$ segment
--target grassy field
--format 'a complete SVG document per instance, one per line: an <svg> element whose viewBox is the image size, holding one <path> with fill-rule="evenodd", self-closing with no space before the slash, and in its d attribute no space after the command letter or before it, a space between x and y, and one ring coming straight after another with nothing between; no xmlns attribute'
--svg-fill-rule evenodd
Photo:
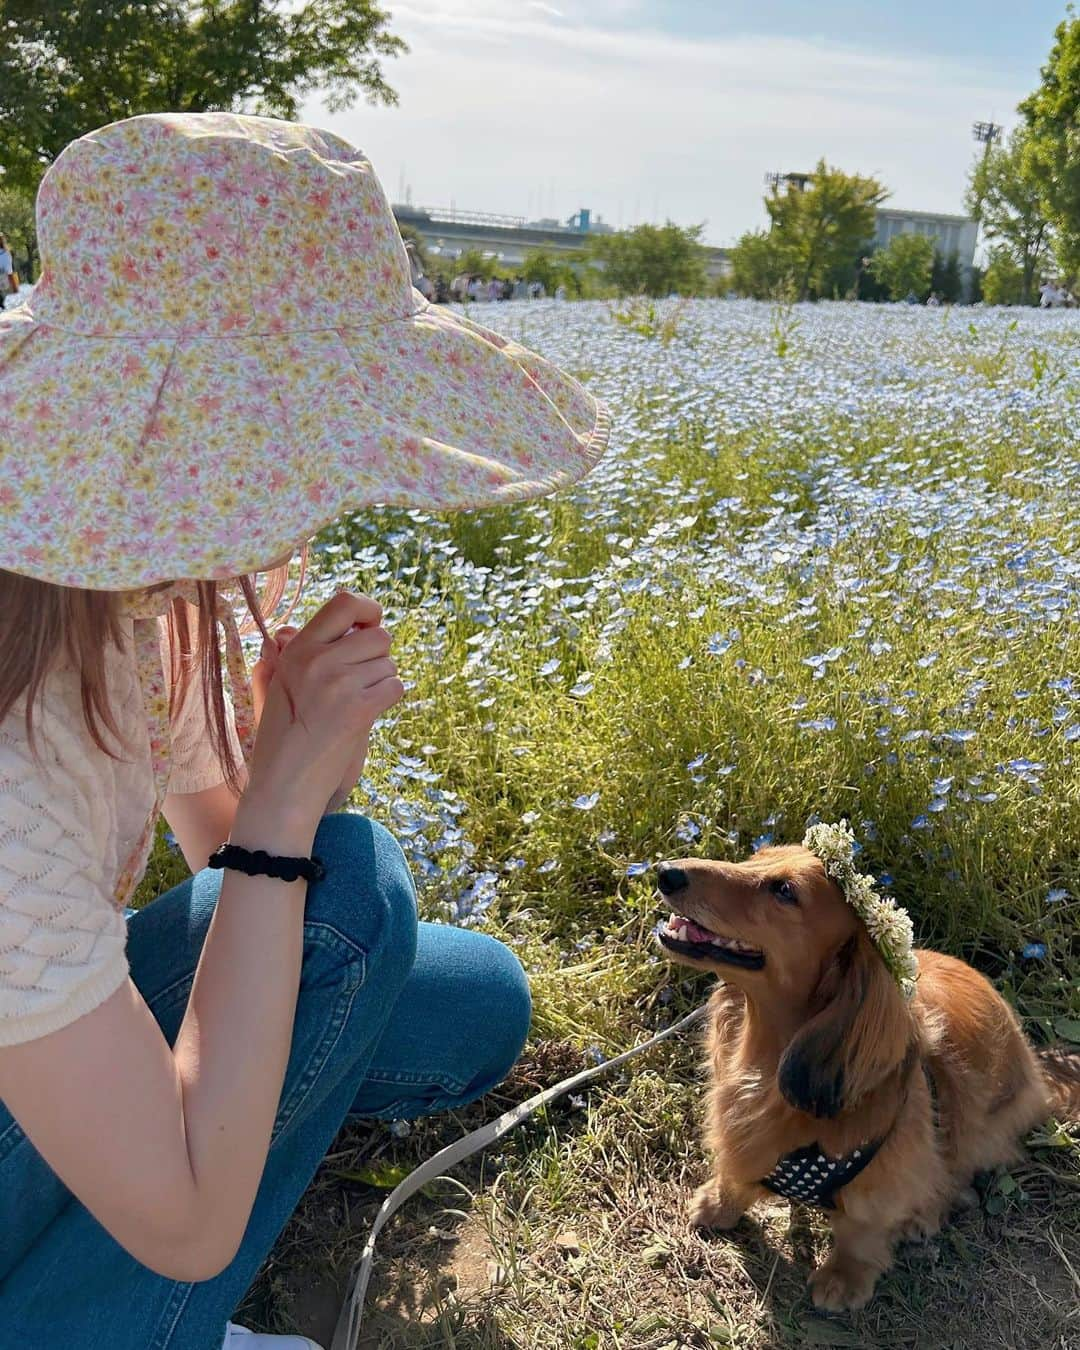
<svg viewBox="0 0 1080 1350"><path fill-rule="evenodd" d="M512 1100L638 1040L704 999L709 982L659 961L648 937L658 914L646 868L657 859L692 854L737 858L765 841L800 839L808 819L848 815L865 845L865 862L912 912L920 942L961 955L989 974L1038 1039L1080 1036L1080 459L1080 315L706 302L621 315L602 304L490 306L480 315L574 370L613 405L616 429L609 459L572 493L528 506L454 518L382 512L347 521L320 541L308 608L340 583L369 589L388 607L410 696L379 736L356 804L396 830L412 862L427 915L482 925L513 944L531 976L537 1012L523 1063L499 1095L458 1119L345 1132L251 1294L244 1312L251 1325L328 1337L341 1288L379 1198L378 1185ZM1075 1132L1043 1131L1022 1168L984 1182L981 1206L926 1247L904 1251L867 1313L834 1321L813 1314L803 1285L825 1231L812 1214L764 1207L724 1239L686 1231L687 1196L703 1174L697 1044L668 1044L525 1128L394 1223L383 1242L365 1346L483 1350L672 1350L676 1347L1080 1347L1080 1149ZM146 892L175 879L177 862L160 847Z"/></svg>

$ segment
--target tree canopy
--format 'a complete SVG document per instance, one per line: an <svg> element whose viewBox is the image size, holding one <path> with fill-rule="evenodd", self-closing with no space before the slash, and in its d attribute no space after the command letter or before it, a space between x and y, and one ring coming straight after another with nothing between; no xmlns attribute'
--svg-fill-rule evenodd
<svg viewBox="0 0 1080 1350"><path fill-rule="evenodd" d="M877 180L859 175L849 175L820 161L805 187L790 182L782 191L778 185L764 201L771 222L768 231L748 231L731 250L732 281L736 291L757 298L779 297L804 300L851 293L855 286L860 257L875 235L876 208L889 194Z"/></svg>
<svg viewBox="0 0 1080 1350"><path fill-rule="evenodd" d="M729 251L730 279L733 289L740 294L755 299L789 299L793 293L795 262L784 242L773 232L762 229L745 232Z"/></svg>
<svg viewBox="0 0 1080 1350"><path fill-rule="evenodd" d="M1055 233L1055 250L1061 266L1072 280L1080 278L1080 99L1080 18L1072 11L1058 26L1049 58L1042 71L1042 84L1020 106L1030 134L1028 160L1030 176L1037 185L1041 205Z"/></svg>
<svg viewBox="0 0 1080 1350"><path fill-rule="evenodd" d="M1032 136L1025 127L1014 129L1007 146L993 146L976 160L971 172L966 201L972 216L980 222L986 238L993 243L995 252L1009 254L1020 276L1020 303L1031 303L1035 297L1037 274L1049 252L1051 233L1043 201L1043 186L1040 180Z"/></svg>
<svg viewBox="0 0 1080 1350"><path fill-rule="evenodd" d="M889 195L885 187L873 178L848 174L820 160L807 187L788 186L785 191L775 190L764 202L772 224L771 231L790 256L797 299L810 299L846 292L852 286L859 252L874 237L876 208Z"/></svg>
<svg viewBox="0 0 1080 1350"><path fill-rule="evenodd" d="M8 187L0 187L0 233L7 238L15 259L21 265L24 261L28 269L21 279L28 282L35 280L38 253L34 202L31 194Z"/></svg>
<svg viewBox="0 0 1080 1350"><path fill-rule="evenodd" d="M899 300L913 294L920 300L925 299L930 289L935 255L934 243L929 237L916 233L903 233L892 237L887 246L872 255L869 267L874 276L886 288L892 300Z"/></svg>
<svg viewBox="0 0 1080 1350"><path fill-rule="evenodd" d="M293 118L305 96L319 89L332 111L351 106L362 93L372 101L395 103L396 96L384 79L380 59L406 51L405 44L386 29L389 16L372 0L160 0L137 4L129 0L0 0L0 157L6 185L34 189L43 171L68 142L108 122L137 114L164 111L246 111Z"/></svg>
<svg viewBox="0 0 1080 1350"><path fill-rule="evenodd" d="M686 295L700 294L706 287L705 251L701 243L704 226L681 227L669 221L663 226L645 225L608 235L593 235L588 240L588 253L603 263L604 281L623 294L644 294L657 299L675 293Z"/></svg>
<svg viewBox="0 0 1080 1350"><path fill-rule="evenodd" d="M992 305L1013 305L1030 302L1025 287L1025 279L1023 270L1010 249L999 245L992 251L983 280L983 295L986 302Z"/></svg>

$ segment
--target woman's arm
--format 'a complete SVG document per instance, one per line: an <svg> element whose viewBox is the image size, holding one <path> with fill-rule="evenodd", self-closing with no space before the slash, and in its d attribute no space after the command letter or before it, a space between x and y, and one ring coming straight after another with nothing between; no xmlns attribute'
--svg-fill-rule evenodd
<svg viewBox="0 0 1080 1350"><path fill-rule="evenodd" d="M289 1051L300 970L305 885L226 872L175 1049L171 1050L143 999L130 980L99 1008L51 1035L0 1051L0 1096L51 1167L121 1245L150 1268L174 1281L211 1279L229 1263L240 1243L263 1169ZM279 853L310 854L314 824L240 807L233 835L234 842Z"/></svg>
<svg viewBox="0 0 1080 1350"><path fill-rule="evenodd" d="M223 782L213 787L195 793L170 793L165 796L163 814L193 874L206 866L209 855L228 839L236 816L239 797Z"/></svg>
<svg viewBox="0 0 1080 1350"><path fill-rule="evenodd" d="M171 1050L137 989L129 980L101 1006L56 1032L0 1050L0 1096L50 1166L111 1234L144 1264L174 1280L210 1279L232 1260L247 1224L264 1166L288 1058L300 973L305 885L225 872L177 1042ZM340 595L328 603L283 654L256 741L249 785L238 806L231 834L234 843L279 854L309 855L318 820L358 741L402 695L378 607L363 597ZM193 851L207 841L191 839Z"/></svg>

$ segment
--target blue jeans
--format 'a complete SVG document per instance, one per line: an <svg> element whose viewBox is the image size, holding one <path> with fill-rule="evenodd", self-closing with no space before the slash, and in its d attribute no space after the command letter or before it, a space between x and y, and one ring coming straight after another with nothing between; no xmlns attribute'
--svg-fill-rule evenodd
<svg viewBox="0 0 1080 1350"><path fill-rule="evenodd" d="M390 833L360 816L335 815L322 820L314 849L327 863L326 879L309 887L304 928L304 957L291 1052L266 1166L242 1245L231 1266L214 1279L193 1284L171 1281L149 1271L117 1244L60 1182L0 1105L0 1346L21 1350L220 1350L225 1326L305 1190L340 1126L349 1114L385 1119L420 1116L467 1104L503 1079L523 1046L530 1019L530 995L522 967L506 947L478 932L417 922L415 891L403 854ZM171 1044L185 1011L195 969L220 886L221 872L205 870L134 915L129 923L128 956L133 979Z"/></svg>

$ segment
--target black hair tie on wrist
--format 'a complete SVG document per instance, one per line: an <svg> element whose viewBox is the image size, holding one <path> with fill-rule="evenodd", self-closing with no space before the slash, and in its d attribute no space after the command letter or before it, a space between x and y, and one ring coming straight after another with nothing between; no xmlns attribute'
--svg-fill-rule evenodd
<svg viewBox="0 0 1080 1350"><path fill-rule="evenodd" d="M326 874L325 864L317 857L285 857L272 855L263 850L250 850L225 842L208 859L208 867L212 869L232 869L250 876L263 875L289 882L301 879L310 882L322 880Z"/></svg>

